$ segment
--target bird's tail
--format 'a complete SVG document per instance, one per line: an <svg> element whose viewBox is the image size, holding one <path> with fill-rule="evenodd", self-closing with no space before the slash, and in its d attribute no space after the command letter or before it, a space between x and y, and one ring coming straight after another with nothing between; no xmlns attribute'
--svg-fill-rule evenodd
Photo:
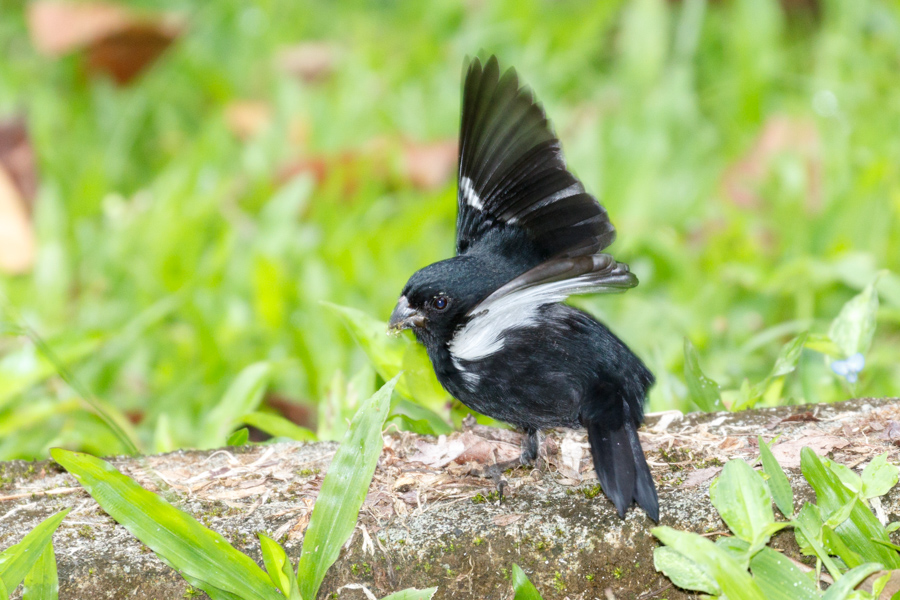
<svg viewBox="0 0 900 600"><path fill-rule="evenodd" d="M620 422L618 428L612 430L607 419L584 419L584 425L587 430L595 469L603 490L616 506L619 516L624 518L625 512L634 500L656 523L659 519L659 506L657 492L639 440L635 423L628 413L628 407L626 403L624 423Z"/></svg>

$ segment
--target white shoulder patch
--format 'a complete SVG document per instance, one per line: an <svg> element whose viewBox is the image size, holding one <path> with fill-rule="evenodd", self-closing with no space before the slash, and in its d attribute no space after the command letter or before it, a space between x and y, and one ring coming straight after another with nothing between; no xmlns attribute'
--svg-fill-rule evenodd
<svg viewBox="0 0 900 600"><path fill-rule="evenodd" d="M468 177L462 177L460 181L460 192L465 202L478 210L483 210L483 204L480 198L474 188L472 180Z"/></svg>
<svg viewBox="0 0 900 600"><path fill-rule="evenodd" d="M587 277L579 277L520 289L498 297L489 297L471 311L472 317L465 326L457 330L449 345L449 350L455 359L474 361L490 356L503 348L503 334L509 330L525 328L536 325L539 308L545 305L561 302L570 295L592 284Z"/></svg>

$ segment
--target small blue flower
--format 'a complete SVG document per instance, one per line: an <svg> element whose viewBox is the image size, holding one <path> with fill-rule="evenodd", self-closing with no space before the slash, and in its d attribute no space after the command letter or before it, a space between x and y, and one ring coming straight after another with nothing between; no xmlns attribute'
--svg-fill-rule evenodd
<svg viewBox="0 0 900 600"><path fill-rule="evenodd" d="M861 353L857 353L844 360L838 360L831 363L831 368L836 374L845 378L850 383L856 383L858 379L858 375L865 366L865 361L864 357Z"/></svg>

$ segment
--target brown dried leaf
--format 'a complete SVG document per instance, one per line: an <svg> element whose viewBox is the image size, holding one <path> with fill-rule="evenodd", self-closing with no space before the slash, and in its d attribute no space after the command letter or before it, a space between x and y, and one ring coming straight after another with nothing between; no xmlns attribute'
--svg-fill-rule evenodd
<svg viewBox="0 0 900 600"><path fill-rule="evenodd" d="M119 5L100 2L78 3L39 0L28 5L28 22L32 41L36 49L44 55L54 57L85 48L87 52L87 68L90 73L104 73L111 76L120 85L127 83L149 66L182 32L184 21L176 15L148 16L139 15Z"/></svg>
<svg viewBox="0 0 900 600"><path fill-rule="evenodd" d="M131 19L126 9L114 4L94 2L75 3L46 0L38 0L28 4L27 17L32 43L40 53L52 57L59 56L84 47L95 41L122 29L130 23Z"/></svg>
<svg viewBox="0 0 900 600"><path fill-rule="evenodd" d="M515 459L522 453L519 446L504 442L488 440L469 432L463 432L458 438L465 448L454 460L460 464L471 462L490 465L496 462L505 462Z"/></svg>
<svg viewBox="0 0 900 600"><path fill-rule="evenodd" d="M818 455L822 456L836 449L844 448L850 444L847 440L836 436L819 434L815 434L779 443L772 448L772 453L780 464L786 468L800 468L800 451L804 446L808 446Z"/></svg>
<svg viewBox="0 0 900 600"><path fill-rule="evenodd" d="M758 193L778 155L788 152L798 155L804 162L808 177L807 209L811 212L816 212L822 207L822 179L821 140L814 122L807 120L798 120L783 116L777 116L769 119L764 125L760 133L750 150L725 172L722 182L725 195L735 204L744 208L760 208L765 200Z"/></svg>
<svg viewBox="0 0 900 600"><path fill-rule="evenodd" d="M456 169L457 161L457 143L454 139L428 143L406 142L403 149L405 176L417 189L431 190L443 187L452 177Z"/></svg>
<svg viewBox="0 0 900 600"><path fill-rule="evenodd" d="M889 421L886 434L889 441L896 446L900 446L900 422L896 421Z"/></svg>
<svg viewBox="0 0 900 600"><path fill-rule="evenodd" d="M4 168L14 184L20 195L26 203L27 211L31 212L37 190L38 180L35 157L28 133L26 122L24 116L17 116L9 119L0 120L0 168Z"/></svg>
<svg viewBox="0 0 900 600"><path fill-rule="evenodd" d="M101 73L111 76L118 85L126 85L153 63L177 37L180 31L171 27L164 27L156 23L134 23L121 30L94 42L88 47L87 60L88 72L92 74Z"/></svg>
<svg viewBox="0 0 900 600"><path fill-rule="evenodd" d="M27 212L25 202L15 185L13 181L4 168L0 165L0 241L0 271L9 274L21 274L29 271L33 265L36 252L36 242L32 224Z"/></svg>
<svg viewBox="0 0 900 600"><path fill-rule="evenodd" d="M689 488L696 487L709 481L715 477L721 470L721 467L706 467L708 468L699 469L691 472L680 486L682 488Z"/></svg>
<svg viewBox="0 0 900 600"><path fill-rule="evenodd" d="M512 514L499 515L492 517L492 521L494 525L504 527L502 526L507 526L518 521L522 519L525 515L520 513L510 513Z"/></svg>
<svg viewBox="0 0 900 600"><path fill-rule="evenodd" d="M277 53L276 66L286 73L308 83L318 82L324 80L334 72L337 59L336 49L332 44L321 42L304 42L283 49Z"/></svg>

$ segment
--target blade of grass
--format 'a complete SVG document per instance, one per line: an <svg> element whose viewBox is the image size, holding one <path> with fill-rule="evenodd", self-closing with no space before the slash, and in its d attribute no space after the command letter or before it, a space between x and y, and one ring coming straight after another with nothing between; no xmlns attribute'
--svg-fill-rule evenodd
<svg viewBox="0 0 900 600"><path fill-rule="evenodd" d="M515 594L514 600L542 600L540 593L530 581L525 573L518 565L513 564L512 569L512 583Z"/></svg>
<svg viewBox="0 0 900 600"><path fill-rule="evenodd" d="M219 403L211 410L206 419L207 426L200 447L213 447L221 445L241 416L254 411L259 405L270 379L272 370L271 364L265 360L249 365L243 369L229 386Z"/></svg>
<svg viewBox="0 0 900 600"><path fill-rule="evenodd" d="M666 527L656 527L651 532L662 542L707 568L729 600L765 600L765 596L750 574L738 565L725 550L703 537L692 533L679 531Z"/></svg>
<svg viewBox="0 0 900 600"><path fill-rule="evenodd" d="M684 589L703 592L713 595L721 595L721 589L703 567L670 546L660 546L654 549L654 568L665 575L677 586Z"/></svg>
<svg viewBox="0 0 900 600"><path fill-rule="evenodd" d="M775 550L766 547L751 558L750 567L754 577L768 600L820 600L820 596L811 578L795 566L791 561Z"/></svg>
<svg viewBox="0 0 900 600"><path fill-rule="evenodd" d="M868 507L858 497L854 502L848 518L834 529L851 550L867 561L880 563L888 569L900 569L900 556L879 545L870 543L872 539L889 540L884 528ZM833 514L847 503L854 500L854 495L831 470L827 469L819 458L810 448L804 447L801 451L801 468L804 476L814 490L822 514Z"/></svg>
<svg viewBox="0 0 900 600"><path fill-rule="evenodd" d="M317 441L317 436L310 430L299 426L279 415L260 412L251 412L238 419L243 423L257 428L274 437L283 437L293 439L299 441Z"/></svg>
<svg viewBox="0 0 900 600"><path fill-rule="evenodd" d="M266 569L272 581L289 600L302 600L299 594L298 583L289 559L283 548L274 540L263 534L259 534L262 555Z"/></svg>
<svg viewBox="0 0 900 600"><path fill-rule="evenodd" d="M52 536L70 509L66 509L44 520L23 538L21 542L12 546L0 554L0 579L8 590L15 590L24 579L41 557L43 550L48 546L52 546Z"/></svg>
<svg viewBox="0 0 900 600"><path fill-rule="evenodd" d="M167 564L181 573L191 584L204 590L211 596L217 591L243 598L256 598L264 600L277 600L282 597L264 572L249 557L232 547L224 537L202 525L190 515L174 507L155 494L146 490L105 461L89 455L56 448L50 451L54 460L70 472L107 513L152 550Z"/></svg>
<svg viewBox="0 0 900 600"><path fill-rule="evenodd" d="M775 503L781 513L788 519L792 519L794 514L793 499L793 492L789 480L768 446L764 441L761 436L758 436L760 455L761 460L764 471L768 477L767 484L770 490Z"/></svg>
<svg viewBox="0 0 900 600"><path fill-rule="evenodd" d="M24 589L23 600L58 600L58 581L57 566L52 542L46 545L39 559L34 565L24 579Z"/></svg>
<svg viewBox="0 0 900 600"><path fill-rule="evenodd" d="M719 385L704 374L700 366L697 351L689 339L685 338L684 343L684 375L691 399L698 408L705 412L712 412L726 409L721 400Z"/></svg>
<svg viewBox="0 0 900 600"><path fill-rule="evenodd" d="M848 597L855 587L873 573L882 570L882 565L875 563L868 563L863 565L856 567L847 572L828 589L823 596L821 600L843 600Z"/></svg>
<svg viewBox="0 0 900 600"><path fill-rule="evenodd" d="M721 474L710 487L710 497L713 504L731 530L740 538L754 545L760 544L764 545L769 535L766 530L774 523L774 514L772 508L772 497L761 476L742 459L734 459L725 464Z"/></svg>
<svg viewBox="0 0 900 600"><path fill-rule="evenodd" d="M302 597L306 599L316 598L318 590L327 571L338 557L342 546L355 528L360 508L365 498L383 447L382 428L390 408L391 395L399 377L397 374L360 407L329 467L313 510L305 536L297 573Z"/></svg>

